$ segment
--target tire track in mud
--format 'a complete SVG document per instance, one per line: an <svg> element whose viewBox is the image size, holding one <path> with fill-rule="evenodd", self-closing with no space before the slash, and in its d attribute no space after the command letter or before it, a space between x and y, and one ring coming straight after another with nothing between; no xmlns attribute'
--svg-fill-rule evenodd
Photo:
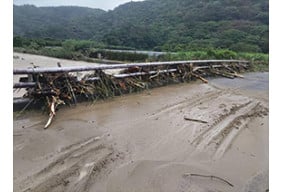
<svg viewBox="0 0 282 192"><path fill-rule="evenodd" d="M95 180L95 176L99 173L106 169L108 165L112 163L122 156L120 152L115 152L113 148L104 144L98 137L92 137L77 143L66 147L59 151L59 155L55 158L44 168L20 182L18 186L15 186L16 191L33 192L65 191L87 192Z"/></svg>
<svg viewBox="0 0 282 192"><path fill-rule="evenodd" d="M215 119L214 123L208 128L204 129L204 131L200 132L198 136L192 141L192 144L196 144L196 146L201 147L202 144L205 145L211 141L213 137L221 133L222 130L233 121L233 120L240 112L245 110L245 107L251 104L253 102L249 101L246 103L242 104L238 106L235 106L230 109L230 111L223 115L222 115L217 119Z"/></svg>
<svg viewBox="0 0 282 192"><path fill-rule="evenodd" d="M179 109L179 110L189 107L187 106L192 107L196 106L200 103L203 103L216 98L224 94L225 92L226 91L217 90L213 90L215 91L210 91L200 96L193 96L192 98L188 98L184 100L174 103L167 105L164 107L160 109L155 112L150 116L151 118L162 115L163 114L168 113L174 110Z"/></svg>
<svg viewBox="0 0 282 192"><path fill-rule="evenodd" d="M264 107L260 102L256 101L247 101L249 102L231 108L229 112L221 116L217 119L215 121L212 125L200 132L198 136L190 143L196 147L196 148L193 154L204 151L212 152L213 159L220 159L225 153L234 140L239 134L242 129L244 129L253 118L262 117L268 115L268 108Z"/></svg>

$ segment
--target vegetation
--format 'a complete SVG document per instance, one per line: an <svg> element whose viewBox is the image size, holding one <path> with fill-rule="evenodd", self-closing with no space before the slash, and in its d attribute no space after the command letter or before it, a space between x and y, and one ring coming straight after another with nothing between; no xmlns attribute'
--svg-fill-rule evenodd
<svg viewBox="0 0 282 192"><path fill-rule="evenodd" d="M234 59L247 60L251 62L251 69L249 70L256 71L268 71L269 60L269 56L268 54L260 53L247 53L239 52L239 53L225 49L213 50L215 49L209 49L211 50L201 51L181 52L163 55L158 59L162 61L183 60L206 59Z"/></svg>
<svg viewBox="0 0 282 192"><path fill-rule="evenodd" d="M94 58L96 62L102 62L100 59L129 62L161 61L184 60L209 59L241 59L251 61L253 65L253 70L258 71L264 71L268 70L269 55L264 53L259 53L237 52L226 49L212 49L212 48L199 51L185 51L173 52L157 56L150 56L146 54L126 52L116 52L109 50L110 48L115 49L119 48L124 50L124 47L107 46L103 44L88 40L65 40L43 39L31 39L18 37L14 37L14 50L18 52L30 53L35 54L67 59L78 60L93 61Z"/></svg>
<svg viewBox="0 0 282 192"><path fill-rule="evenodd" d="M37 7L30 5L14 6L14 49L18 51L69 59L77 59L90 61L94 58L100 58L112 60L127 61L181 60L198 59L244 59L252 61L254 70L266 70L268 66L269 5L267 0L173 0L147 0L140 2L132 2L124 4L111 11L106 12L102 10L80 7ZM172 52L158 57L150 57L145 54L113 52L105 49L150 50Z"/></svg>
<svg viewBox="0 0 282 192"><path fill-rule="evenodd" d="M268 13L268 0L200 0L196 1L192 0L147 0L140 2L132 2L122 5L111 11L106 12L102 10L78 7L37 7L29 5L21 6L14 6L14 37L19 36L33 38L45 38L65 40L69 39L92 40L97 43L109 46L119 46L136 49L177 52L182 51L188 52L195 51L203 51L215 49L227 49L237 52L245 52L268 53L268 39L269 31L268 22L269 18Z"/></svg>
<svg viewBox="0 0 282 192"><path fill-rule="evenodd" d="M128 49L127 47L117 46L107 46L101 43L98 43L94 41L86 40L73 40L75 39L67 40L43 39L35 39L23 38L18 36L14 38L14 51L35 54L67 59L78 60L93 61L92 58L103 59L121 61L145 61L150 57L146 54L124 52L126 53L115 52L107 49Z"/></svg>

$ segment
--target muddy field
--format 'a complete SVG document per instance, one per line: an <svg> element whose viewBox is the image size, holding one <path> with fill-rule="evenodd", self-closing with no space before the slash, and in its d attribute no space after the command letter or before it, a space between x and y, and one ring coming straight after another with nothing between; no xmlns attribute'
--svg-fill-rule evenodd
<svg viewBox="0 0 282 192"><path fill-rule="evenodd" d="M65 107L60 109L50 128L43 130L44 125L49 116L38 111L30 111L18 117L14 113L14 170L14 191L50 192L69 191L113 192L184 191L209 192L213 191L248 192L246 191L264 192L268 190L269 143L268 88L268 73L251 73L245 75L245 79L210 79L209 85L198 82L174 85L153 89L137 94L128 95L94 103L82 103L72 107ZM194 119L202 121L192 121L184 119Z"/></svg>

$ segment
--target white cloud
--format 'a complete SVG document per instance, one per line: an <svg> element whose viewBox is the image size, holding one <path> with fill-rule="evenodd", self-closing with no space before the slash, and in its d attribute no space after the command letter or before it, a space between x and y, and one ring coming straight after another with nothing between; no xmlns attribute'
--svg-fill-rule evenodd
<svg viewBox="0 0 282 192"><path fill-rule="evenodd" d="M94 8L98 8L106 10L113 9L119 5L128 2L132 1L130 0L15 0L13 1L15 5L31 4L37 6L53 6L70 5L81 6ZM131 0L134 1L143 1L141 0Z"/></svg>

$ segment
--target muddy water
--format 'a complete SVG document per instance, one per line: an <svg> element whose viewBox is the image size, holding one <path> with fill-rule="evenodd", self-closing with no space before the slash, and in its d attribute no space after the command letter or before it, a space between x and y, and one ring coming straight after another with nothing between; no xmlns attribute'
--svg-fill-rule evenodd
<svg viewBox="0 0 282 192"><path fill-rule="evenodd" d="M14 181L15 191L62 191L200 191L265 191L268 187L268 73L245 74L245 78L231 80L223 78L210 80L209 85L198 82L187 84L181 84L158 88L140 93L118 97L105 101L79 104L75 107L67 107L61 108L49 129L42 130L48 115L36 112L30 112L18 118L14 118ZM184 117L203 120L208 123L201 123L184 120Z"/></svg>
<svg viewBox="0 0 282 192"><path fill-rule="evenodd" d="M258 73L252 72L254 73L250 73L244 74L244 78L229 79L227 78L218 78L210 79L210 83L214 84L214 85L223 87L228 88L238 89L242 90L257 91L263 91L268 92L269 88L269 74L268 72L264 72Z"/></svg>

